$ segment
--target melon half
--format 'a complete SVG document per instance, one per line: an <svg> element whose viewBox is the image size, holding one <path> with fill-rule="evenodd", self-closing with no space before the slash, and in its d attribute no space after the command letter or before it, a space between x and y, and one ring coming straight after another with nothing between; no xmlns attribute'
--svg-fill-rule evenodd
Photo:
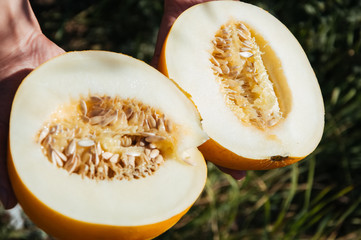
<svg viewBox="0 0 361 240"><path fill-rule="evenodd" d="M162 72L187 92L198 109L202 118L202 124L210 139L199 148L206 159L224 167L241 170L258 170L282 167L298 161L314 151L322 136L324 125L324 107L321 92L314 72L302 48L296 39L282 23L266 11L253 5L236 1L214 1L196 5L183 12L176 20L169 33L163 46L159 67Z"/></svg>
<svg viewBox="0 0 361 240"><path fill-rule="evenodd" d="M11 113L9 140L9 173L14 190L21 206L34 223L51 235L60 239L148 239L156 237L171 227L186 213L202 192L206 179L206 167L204 159L197 147L207 139L207 135L202 131L199 115L191 101L170 81L155 69L140 61L121 54L100 51L69 52L51 60L34 70L22 83L15 96Z"/></svg>

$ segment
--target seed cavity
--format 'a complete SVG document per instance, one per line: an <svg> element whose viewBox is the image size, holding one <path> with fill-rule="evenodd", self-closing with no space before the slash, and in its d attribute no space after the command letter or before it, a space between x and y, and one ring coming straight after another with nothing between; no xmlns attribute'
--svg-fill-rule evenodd
<svg viewBox="0 0 361 240"><path fill-rule="evenodd" d="M99 180L125 180L139 179L153 174L164 162L167 156L173 155L176 142L175 137L175 124L161 112L134 99L122 99L118 97L92 95L73 102L59 110L52 119L57 119L45 124L39 131L37 137L37 142L41 144L42 151L48 158L49 162L58 167L64 169L70 174L78 174L84 178Z"/></svg>
<svg viewBox="0 0 361 240"><path fill-rule="evenodd" d="M230 20L218 30L212 42L213 48L210 59L214 75L218 81L226 103L240 121L246 124L250 124L262 130L275 125L282 119L283 114L280 108L279 100L276 95L274 86L264 65L262 59L262 52L250 30L245 23Z"/></svg>

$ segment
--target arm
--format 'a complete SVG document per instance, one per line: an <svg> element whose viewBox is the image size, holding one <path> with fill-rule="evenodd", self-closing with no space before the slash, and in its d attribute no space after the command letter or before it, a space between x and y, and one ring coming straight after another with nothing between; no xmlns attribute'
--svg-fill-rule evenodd
<svg viewBox="0 0 361 240"><path fill-rule="evenodd" d="M41 31L40 27L28 0L0 0L0 7L1 11L0 18L0 109L0 199L5 208L11 208L17 203L9 181L6 165L9 119L12 101L16 91L19 85L23 79L30 71L38 66L45 61L64 52L64 51L44 36Z"/></svg>

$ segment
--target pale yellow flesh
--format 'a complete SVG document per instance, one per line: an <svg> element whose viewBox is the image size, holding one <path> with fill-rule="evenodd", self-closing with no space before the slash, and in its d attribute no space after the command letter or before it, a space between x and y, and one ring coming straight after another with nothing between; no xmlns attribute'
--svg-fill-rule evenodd
<svg viewBox="0 0 361 240"><path fill-rule="evenodd" d="M134 226L151 224L166 220L182 212L190 207L202 191L206 177L206 167L203 157L195 147L206 140L206 136L200 127L199 116L192 104L173 83L152 68L139 61L126 56L113 53L88 51L81 53L74 52L61 56L42 66L28 76L21 85L14 100L10 121L10 149L13 163L19 177L29 191L48 207L70 218L85 222L121 226ZM185 162L178 158L166 159L164 164L151 176L133 181L97 181L72 174L53 165L42 152L36 139L38 133L45 121L49 119L54 111L71 100L89 94L104 94L108 96L119 96L125 99L134 98L147 104L158 108L179 126L178 147L175 151L176 156L186 153L191 164Z"/></svg>
<svg viewBox="0 0 361 240"><path fill-rule="evenodd" d="M203 119L202 124L209 137L231 152L248 159L270 159L274 156L289 157L303 157L311 153L317 146L322 136L324 124L324 109L322 97L316 77L310 64L302 48L294 37L284 25L266 11L252 5L240 2L228 1L214 1L195 6L185 12L177 19L172 28L163 49L162 70L191 96ZM251 126L242 122L228 105L223 94L220 94L220 84L215 75L214 64L211 59L215 44L212 42L220 29L231 21L240 22L247 26L260 49L263 63L271 81L272 81L282 117L277 123L263 129L256 126Z"/></svg>

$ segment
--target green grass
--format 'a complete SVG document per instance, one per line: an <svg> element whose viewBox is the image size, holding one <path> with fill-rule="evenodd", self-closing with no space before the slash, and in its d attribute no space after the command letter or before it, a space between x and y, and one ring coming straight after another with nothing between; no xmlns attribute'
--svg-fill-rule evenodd
<svg viewBox="0 0 361 240"><path fill-rule="evenodd" d="M161 240L174 239L210 239L214 240L263 239L361 239L361 113L360 109L361 103L361 58L360 54L361 40L361 5L360 1L335 0L286 1L265 0L251 2L262 7L277 17L292 31L303 47L315 71L322 90L326 111L326 122L324 135L320 145L313 154L299 163L284 168L266 171L248 171L245 180L236 181L209 164L209 177L204 192L189 213L175 226L157 239ZM122 52L149 62L152 56L163 7L162 1L149 0L127 1L108 0L90 1L57 0L37 1L33 0L32 4L45 34L66 50L101 49ZM24 229L14 231L9 228L7 215L1 209L0 214L0 239L50 239L27 220Z"/></svg>

